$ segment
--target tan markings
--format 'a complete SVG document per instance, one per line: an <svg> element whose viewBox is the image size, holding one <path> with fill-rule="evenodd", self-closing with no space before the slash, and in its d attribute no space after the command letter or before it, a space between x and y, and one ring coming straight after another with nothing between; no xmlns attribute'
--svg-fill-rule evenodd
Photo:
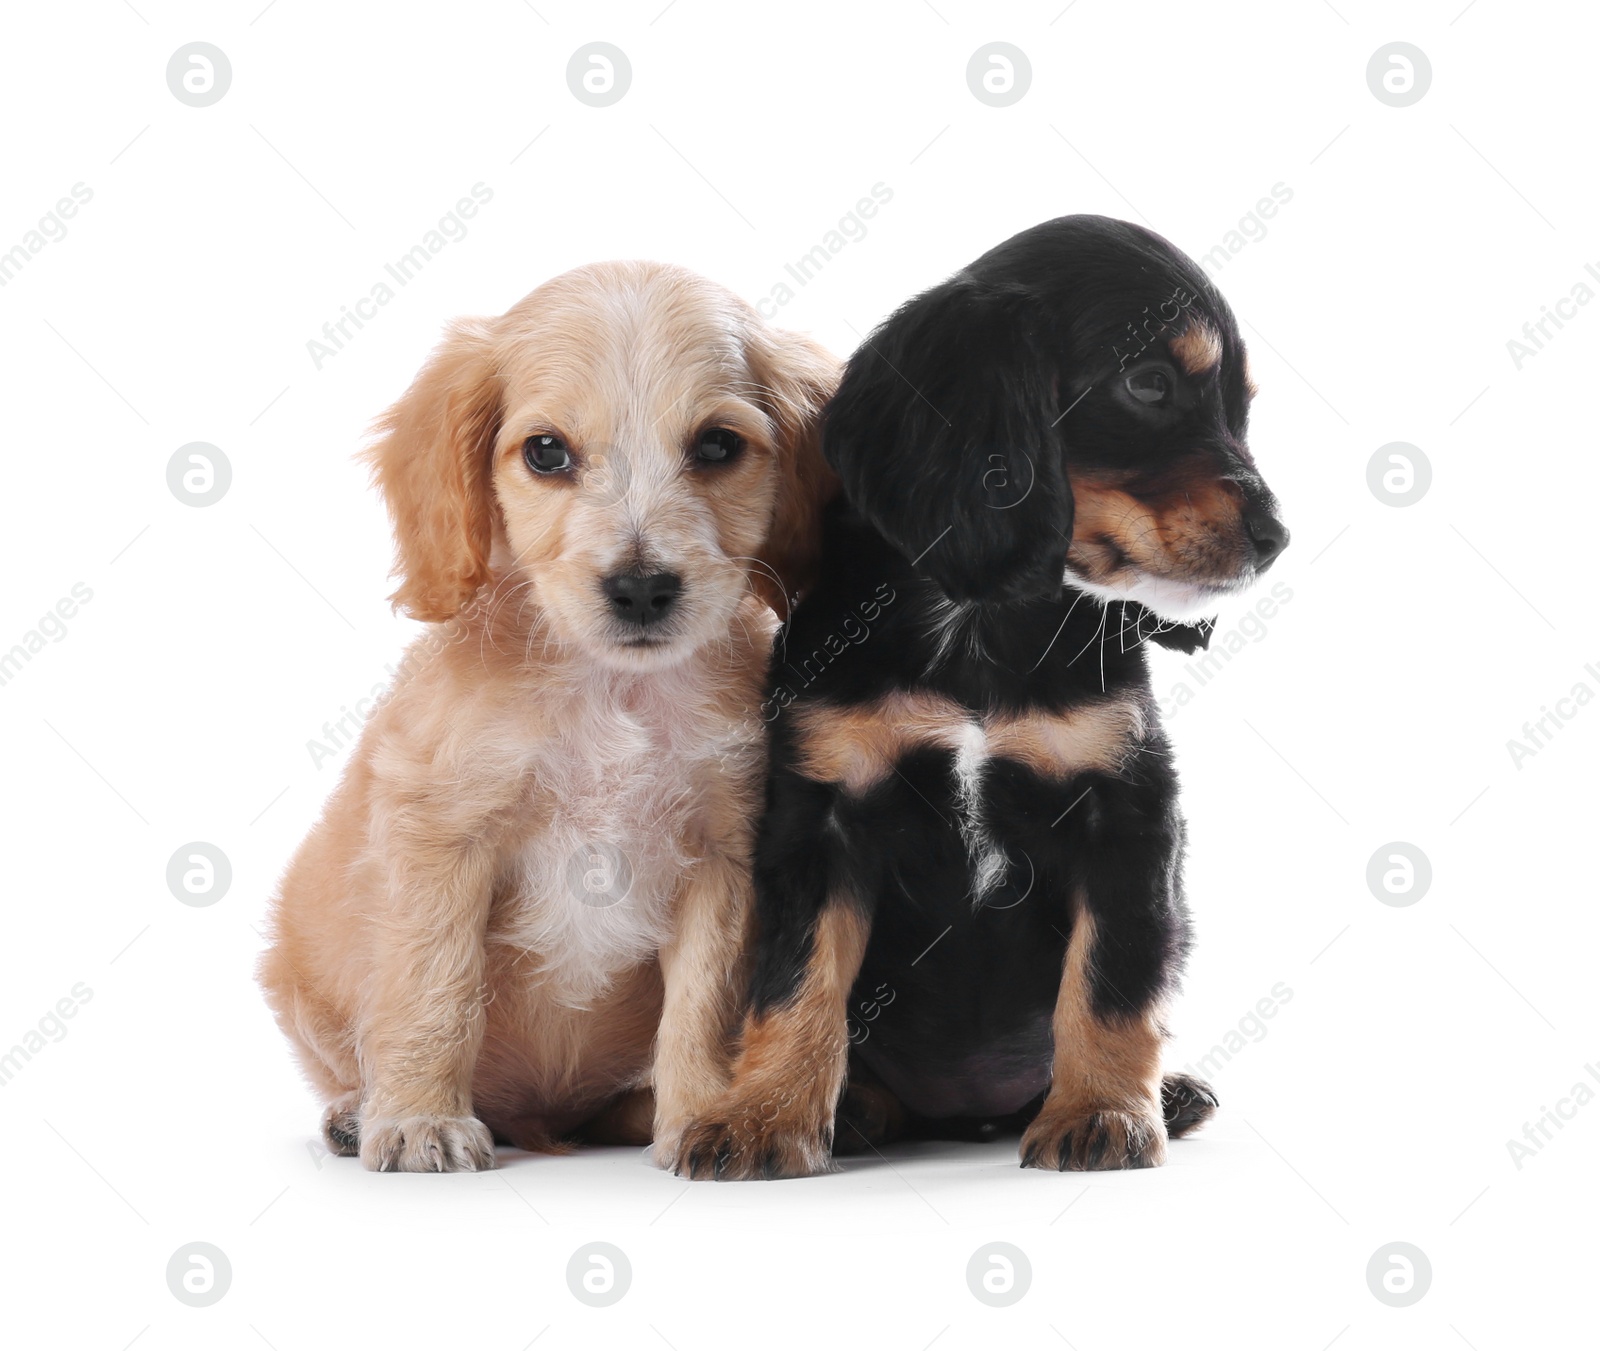
<svg viewBox="0 0 1600 1351"><path fill-rule="evenodd" d="M1075 918L1053 1020L1055 1048L1051 1097L1061 1096L1081 1110L1103 1107L1138 1108L1158 1103L1161 1035L1154 1014L1107 1021L1094 1012L1091 1002L1096 925L1092 914L1080 907Z"/></svg>
<svg viewBox="0 0 1600 1351"><path fill-rule="evenodd" d="M1119 571L1151 571L1166 552L1156 512L1138 498L1111 483L1081 473L1071 478L1074 501L1073 537L1068 549L1068 564L1077 574L1093 582L1110 582Z"/></svg>
<svg viewBox="0 0 1600 1351"><path fill-rule="evenodd" d="M735 1087L748 1076L774 1071L786 1081L799 1077L797 1067L806 1066L814 1079L835 1056L842 1057L847 1041L845 1011L847 998L865 950L870 924L854 906L842 901L829 901L816 921L811 952L801 984L791 999L747 1021L741 1051L734 1070ZM836 1093L828 1095L830 1109Z"/></svg>
<svg viewBox="0 0 1600 1351"><path fill-rule="evenodd" d="M1045 778L1062 778L1091 770L1115 772L1141 737L1145 726L1142 708L1131 700L1108 700L1063 714L1035 714L985 721L989 754L1018 762Z"/></svg>
<svg viewBox="0 0 1600 1351"><path fill-rule="evenodd" d="M969 714L954 700L926 694L896 693L869 704L841 708L810 704L795 711L800 727L800 770L815 781L840 784L852 795L861 795L889 775L896 762L914 748L931 746L954 750L962 743Z"/></svg>
<svg viewBox="0 0 1600 1351"><path fill-rule="evenodd" d="M1156 1010L1121 1018L1104 1018L1093 1010L1092 984L1096 928L1092 915L1079 903L1068 947L1053 1020L1054 1050L1051 1087L1042 1110L1023 1137L1023 1160L1047 1168L1114 1168L1157 1165L1165 1160L1165 1131L1160 1102L1160 1052L1162 1036Z"/></svg>
<svg viewBox="0 0 1600 1351"><path fill-rule="evenodd" d="M832 898L817 919L812 948L801 983L791 1000L748 1018L730 1089L710 1111L683 1131L678 1144L677 1171L689 1177L738 1178L809 1175L828 1170L834 1112L843 1086L848 1048L845 1005L866 948L870 923L852 904Z"/></svg>
<svg viewBox="0 0 1600 1351"><path fill-rule="evenodd" d="M1185 372L1192 375L1199 374L1217 366L1224 352L1220 335L1208 324L1196 318L1183 333L1169 341L1169 350Z"/></svg>
<svg viewBox="0 0 1600 1351"><path fill-rule="evenodd" d="M1252 399L1259 394L1259 386L1254 379L1247 352L1243 355L1244 375L1244 382L1247 393Z"/></svg>
<svg viewBox="0 0 1600 1351"><path fill-rule="evenodd" d="M1222 582L1233 580L1254 553L1241 524L1238 487L1213 475L1195 473L1188 481L1141 497L1127 490L1125 476L1104 476L1082 472L1072 475L1075 510L1073 537L1067 556L1070 568L1085 579L1106 585L1142 574L1177 581Z"/></svg>
<svg viewBox="0 0 1600 1351"><path fill-rule="evenodd" d="M971 744L975 730L983 753L1020 762L1045 778L1065 778L1091 769L1115 773L1144 729L1142 710L1132 701L1108 700L1062 713L988 714L980 719L955 701L934 695L897 693L868 704L841 709L813 704L796 710L800 728L799 769L814 781L840 784L847 793L858 797L885 779L900 759L917 749L936 748L957 751Z"/></svg>

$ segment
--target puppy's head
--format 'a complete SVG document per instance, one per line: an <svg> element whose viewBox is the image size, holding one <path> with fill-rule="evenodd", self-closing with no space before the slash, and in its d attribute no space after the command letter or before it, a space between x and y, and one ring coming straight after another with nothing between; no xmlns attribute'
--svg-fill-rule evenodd
<svg viewBox="0 0 1600 1351"><path fill-rule="evenodd" d="M1057 593L1064 582L1104 599L1133 600L1174 621L1203 614L1221 594L1244 588L1269 566L1289 540L1244 436L1251 395L1244 345L1226 302L1192 261L1150 230L1101 217L1075 216L1045 223L1008 241L893 314L852 357L826 420L824 447L851 501L885 536L956 599L1011 600Z"/></svg>
<svg viewBox="0 0 1600 1351"><path fill-rule="evenodd" d="M514 578L546 620L550 635L611 666L644 669L672 664L727 631L742 596L752 587L783 614L787 597L804 584L815 563L818 512L836 484L817 446L819 415L837 377L834 359L808 339L768 329L748 306L727 291L682 269L647 263L610 263L580 268L543 285L500 319L459 322L401 400L381 419L370 457L394 520L399 548L397 606L425 621L449 620L491 579Z"/></svg>

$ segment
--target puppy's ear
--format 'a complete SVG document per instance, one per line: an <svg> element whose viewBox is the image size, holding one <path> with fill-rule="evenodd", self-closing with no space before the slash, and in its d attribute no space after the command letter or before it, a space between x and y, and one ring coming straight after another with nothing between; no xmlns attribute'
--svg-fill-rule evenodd
<svg viewBox="0 0 1600 1351"><path fill-rule="evenodd" d="M502 409L501 385L494 365L491 328L485 321L464 321L454 324L407 391L376 423L377 440L365 454L393 521L398 546L394 574L401 583L391 598L395 607L422 621L439 622L452 618L488 578L496 507L491 492L491 457Z"/></svg>
<svg viewBox="0 0 1600 1351"><path fill-rule="evenodd" d="M791 598L803 592L814 579L819 558L822 507L837 494L839 481L820 451L822 411L837 384L841 363L823 347L803 335L759 328L750 339L749 359L760 390L759 399L777 427L780 485L766 539L751 580L758 594L782 620L788 618Z"/></svg>
<svg viewBox="0 0 1600 1351"><path fill-rule="evenodd" d="M958 276L908 302L878 328L852 356L826 417L824 448L852 504L891 542L954 599L1011 600L1059 593L1072 529L1072 498L1057 430L1058 372L1046 354L1050 345L1033 297L1023 288L981 285L969 277Z"/></svg>

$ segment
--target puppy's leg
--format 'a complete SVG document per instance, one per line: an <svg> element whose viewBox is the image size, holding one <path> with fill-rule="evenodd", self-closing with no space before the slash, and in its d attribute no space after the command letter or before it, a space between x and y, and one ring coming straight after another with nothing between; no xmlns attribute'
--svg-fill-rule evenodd
<svg viewBox="0 0 1600 1351"><path fill-rule="evenodd" d="M846 1005L866 947L870 926L866 915L848 897L830 897L803 932L797 953L764 937L755 1008L747 1017L730 1089L707 1114L682 1132L676 1157L676 1172L691 1178L742 1179L805 1176L828 1169L834 1116L845 1074L848 1048ZM763 998L774 976L787 991L776 998ZM773 968L793 962L796 966L786 975Z"/></svg>
<svg viewBox="0 0 1600 1351"><path fill-rule="evenodd" d="M740 992L746 978L742 957L750 907L749 844L747 839L710 853L693 869L680 894L673 935L660 952L664 996L653 1071L656 1104L654 1132L655 1158L660 1167L671 1167L683 1127L710 1108L729 1084L730 1047Z"/></svg>
<svg viewBox="0 0 1600 1351"><path fill-rule="evenodd" d="M1053 1024L1055 1044L1051 1087L1038 1116L1025 1131L1021 1147L1023 1165L1064 1170L1111 1169L1157 1166L1164 1162L1166 1133L1159 1094L1161 1032L1152 1009L1128 1014L1098 1010L1094 990L1096 923L1092 914L1081 908L1072 928Z"/></svg>
<svg viewBox="0 0 1600 1351"><path fill-rule="evenodd" d="M1053 1022L1054 1044L1051 1086L1039 1114L1024 1133L1021 1149L1024 1166L1075 1170L1150 1167L1165 1162L1167 1132L1162 1098L1160 1010L1185 946L1185 925L1178 879L1182 829L1168 784L1101 779L1091 785L1092 800L1078 815L1078 838L1072 842L1081 864L1079 884L1073 889L1071 926Z"/></svg>
<svg viewBox="0 0 1600 1351"><path fill-rule="evenodd" d="M360 1069L347 1023L320 997L316 983L307 979L294 958L302 939L297 928L291 933L280 912L274 918L276 930L273 944L263 955L257 976L280 1027L288 1039L308 1077L328 1103L322 1121L322 1135L327 1149L336 1156L354 1156L358 1151L360 1103ZM297 858L285 881L285 894L298 894L317 883Z"/></svg>
<svg viewBox="0 0 1600 1351"><path fill-rule="evenodd" d="M359 1132L361 1163L373 1170L427 1172L472 1171L494 1167L491 1132L472 1114L471 1081L485 1027L485 934L492 884L492 854L478 842L442 844L391 829L387 844L390 860L389 912L379 922L375 965L363 1002L360 1039L365 1088Z"/></svg>

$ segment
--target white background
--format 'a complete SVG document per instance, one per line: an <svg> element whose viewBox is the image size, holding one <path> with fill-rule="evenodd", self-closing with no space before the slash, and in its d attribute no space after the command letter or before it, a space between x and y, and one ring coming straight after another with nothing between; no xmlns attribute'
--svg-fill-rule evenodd
<svg viewBox="0 0 1600 1351"><path fill-rule="evenodd" d="M1591 704L1518 768L1506 744L1600 660L1591 619L1598 304L1583 310L1517 370L1506 343L1600 263L1592 133L1597 20L1576 6L1299 0L1215 5L914 0L793 6L493 0L434 7L98 0L7 8L0 64L5 149L0 251L20 242L77 182L94 196L0 291L5 483L0 651L82 583L93 596L0 692L9 901L0 961L0 1050L23 1037L81 982L93 995L0 1091L7 1343L89 1348L382 1346L1035 1348L1525 1348L1591 1336L1598 1103L1517 1164L1507 1145L1598 1063L1591 783L1600 709ZM1084 1176L1019 1171L1012 1147L909 1146L804 1183L689 1186L621 1150L550 1159L503 1152L495 1174L375 1176L312 1145L318 1115L251 980L267 895L339 773L305 744L379 682L413 630L386 610L389 532L352 453L453 315L500 312L549 276L590 259L644 256L686 263L756 300L880 181L893 199L777 317L845 353L896 304L1024 226L1076 210L1141 218L1197 257L1219 244L1278 182L1294 196L1216 275L1244 324L1259 385L1251 443L1295 533L1276 572L1293 599L1171 722L1185 784L1197 948L1174 1020L1173 1065L1203 1057L1280 981L1293 996L1215 1076L1224 1111L1159 1172ZM306 346L479 181L494 193L468 230L318 371ZM232 861L232 888L208 908L180 905L166 885L167 860L188 841L213 842ZM217 104L193 109L168 92L167 58L196 39L228 53L233 83ZM568 1258L596 1239L628 1254L632 1288L611 1308L587 1308L568 1291ZM980 1304L964 1276L975 1250L1000 1239L1029 1255L1032 1288L1008 1309ZM598 39L628 54L632 86L611 108L586 107L567 88L568 57ZM220 503L195 509L168 492L166 463L188 441L220 446L234 477ZM232 1287L210 1308L187 1308L167 1288L168 1257L199 1240L228 1254ZM1395 39L1420 46L1433 66L1426 97L1395 109L1369 91L1368 58ZM1033 68L1025 97L995 109L968 91L967 60L992 40L1021 47ZM1368 1259L1399 1240L1427 1253L1433 1282L1420 1303L1392 1309L1368 1290ZM1431 859L1432 888L1413 906L1380 905L1365 881L1369 858L1399 840ZM1368 460L1392 440L1421 447L1434 476L1420 503L1397 509L1368 489ZM1156 654L1158 693L1186 679L1183 657Z"/></svg>

